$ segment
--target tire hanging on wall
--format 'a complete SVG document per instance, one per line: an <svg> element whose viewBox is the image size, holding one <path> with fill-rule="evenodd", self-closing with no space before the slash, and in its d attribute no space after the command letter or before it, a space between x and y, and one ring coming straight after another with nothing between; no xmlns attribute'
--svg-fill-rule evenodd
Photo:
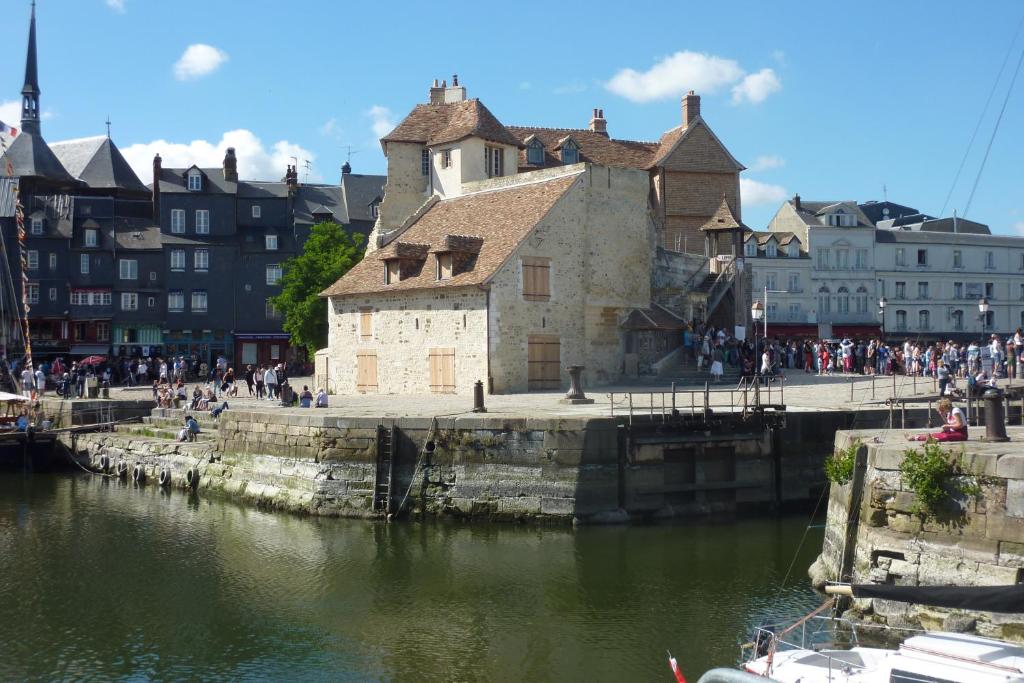
<svg viewBox="0 0 1024 683"><path fill-rule="evenodd" d="M201 475L198 467L192 467L187 470L186 475L186 483L189 488L194 489L198 488L199 482Z"/></svg>
<svg viewBox="0 0 1024 683"><path fill-rule="evenodd" d="M162 487L166 487L170 486L171 482L171 472L169 468L161 468L159 475L159 485Z"/></svg>
<svg viewBox="0 0 1024 683"><path fill-rule="evenodd" d="M145 479L145 470L141 464L136 464L133 470L132 476L133 480L138 483L143 483Z"/></svg>

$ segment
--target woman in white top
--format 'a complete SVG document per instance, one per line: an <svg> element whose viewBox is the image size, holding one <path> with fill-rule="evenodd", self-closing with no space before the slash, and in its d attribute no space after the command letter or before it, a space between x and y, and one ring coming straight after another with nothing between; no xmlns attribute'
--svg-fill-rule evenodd
<svg viewBox="0 0 1024 683"><path fill-rule="evenodd" d="M943 398L937 403L937 410L944 423L940 432L929 434L909 435L907 440L916 441L926 441L930 439L941 442L947 442L966 441L968 437L967 423L964 414L960 408L953 405L951 399Z"/></svg>

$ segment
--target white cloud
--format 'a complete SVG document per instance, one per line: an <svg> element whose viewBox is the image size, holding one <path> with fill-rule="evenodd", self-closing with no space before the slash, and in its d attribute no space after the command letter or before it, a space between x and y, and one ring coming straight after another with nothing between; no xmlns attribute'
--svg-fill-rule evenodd
<svg viewBox="0 0 1024 683"><path fill-rule="evenodd" d="M681 51L661 60L644 73L628 68L620 70L604 85L609 91L636 102L645 102L676 97L689 90L713 92L742 78L745 73L736 61L702 53Z"/></svg>
<svg viewBox="0 0 1024 683"><path fill-rule="evenodd" d="M787 190L781 186L764 183L747 178L740 178L740 184L741 198L743 206L754 206L779 203L784 200L789 196Z"/></svg>
<svg viewBox="0 0 1024 683"><path fill-rule="evenodd" d="M125 9L125 0L104 0L107 7L118 13L124 13Z"/></svg>
<svg viewBox="0 0 1024 683"><path fill-rule="evenodd" d="M756 172L780 168L785 165L785 159L776 155L762 155L757 157L750 167L751 172Z"/></svg>
<svg viewBox="0 0 1024 683"><path fill-rule="evenodd" d="M20 121L21 117L21 100L6 100L0 102L0 120L9 126L13 126L20 131L21 127ZM53 119L55 115L52 110L44 109L41 114L41 120L45 121ZM8 135L3 135L4 140L9 142L11 139Z"/></svg>
<svg viewBox="0 0 1024 683"><path fill-rule="evenodd" d="M173 66L175 78L182 81L197 79L210 74L220 67L228 58L227 53L210 45L202 44L192 44L187 47L180 58Z"/></svg>
<svg viewBox="0 0 1024 683"><path fill-rule="evenodd" d="M772 68L765 68L757 72L746 75L732 90L732 103L737 104L744 102L757 103L763 102L770 95L781 90L782 85L780 80Z"/></svg>
<svg viewBox="0 0 1024 683"><path fill-rule="evenodd" d="M1013 227L1016 233L1020 235L1024 236L1024 221L1019 221L1014 223Z"/></svg>
<svg viewBox="0 0 1024 683"><path fill-rule="evenodd" d="M284 177L286 166L293 163L292 156L298 160L300 175L305 181L303 166L305 160L313 162L316 156L310 151L296 144L283 140L275 142L268 147L251 131L244 129L235 129L224 133L219 141L194 140L188 143L170 142L162 139L144 143L137 143L120 149L122 153L143 182L148 184L152 179L152 163L154 155L160 153L164 168L184 168L194 164L203 167L221 167L227 147L235 147L239 174L242 179L277 181ZM311 172L308 178L309 182L323 180L319 174Z"/></svg>
<svg viewBox="0 0 1024 683"><path fill-rule="evenodd" d="M374 105L365 113L372 120L371 127L377 139L382 138L393 130L396 125L393 120L393 114L388 108L380 105Z"/></svg>
<svg viewBox="0 0 1024 683"><path fill-rule="evenodd" d="M321 135L337 140L341 138L343 131L339 125L336 117L332 117L319 127L319 131Z"/></svg>

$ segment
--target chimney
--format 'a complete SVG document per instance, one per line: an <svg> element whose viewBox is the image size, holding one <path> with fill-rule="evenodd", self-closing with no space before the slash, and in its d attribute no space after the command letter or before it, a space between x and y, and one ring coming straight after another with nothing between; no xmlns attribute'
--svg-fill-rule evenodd
<svg viewBox="0 0 1024 683"><path fill-rule="evenodd" d="M683 98L682 105L682 110L683 126L687 127L700 116L700 96L696 95L694 91L690 90L687 95Z"/></svg>
<svg viewBox="0 0 1024 683"><path fill-rule="evenodd" d="M801 199L798 193L794 195L792 202L794 207L797 211L802 211Z"/></svg>
<svg viewBox="0 0 1024 683"><path fill-rule="evenodd" d="M223 162L223 174L225 181L238 183L237 160L234 147L228 147Z"/></svg>
<svg viewBox="0 0 1024 683"><path fill-rule="evenodd" d="M162 160L159 154L155 154L153 161L153 175L152 198L152 217L154 222L159 226L160 218L160 193L159 182L162 172Z"/></svg>
<svg viewBox="0 0 1024 683"><path fill-rule="evenodd" d="M428 104L444 104L444 88L440 86L438 80L434 79L433 83L429 90L429 95Z"/></svg>
<svg viewBox="0 0 1024 683"><path fill-rule="evenodd" d="M296 194L298 187L297 167L288 164L286 172L285 180L289 196Z"/></svg>
<svg viewBox="0 0 1024 683"><path fill-rule="evenodd" d="M444 87L444 103L454 103L461 102L466 100L466 88L459 85L457 73L452 75L452 87ZM442 81L442 85L445 86L445 81Z"/></svg>
<svg viewBox="0 0 1024 683"><path fill-rule="evenodd" d="M607 129L607 122L604 117L603 113L603 109L594 108L593 111L593 115L589 125L589 129L594 132L601 134L607 137L608 136Z"/></svg>
<svg viewBox="0 0 1024 683"><path fill-rule="evenodd" d="M352 174L351 173L351 167L350 163L347 161L342 165L341 169L342 175Z"/></svg>

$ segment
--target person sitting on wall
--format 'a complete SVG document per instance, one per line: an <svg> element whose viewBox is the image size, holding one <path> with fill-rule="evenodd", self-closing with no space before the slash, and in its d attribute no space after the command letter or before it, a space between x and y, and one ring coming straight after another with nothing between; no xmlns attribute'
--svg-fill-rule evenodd
<svg viewBox="0 0 1024 683"><path fill-rule="evenodd" d="M328 396L326 392L323 388L319 388L317 394L315 404L315 408L328 408Z"/></svg>
<svg viewBox="0 0 1024 683"><path fill-rule="evenodd" d="M968 435L968 430L965 417L961 409L953 405L947 397L938 401L937 408L940 416L945 423L940 432L930 434L908 435L907 439L911 441L926 441L930 439L941 442L967 441Z"/></svg>
<svg viewBox="0 0 1024 683"><path fill-rule="evenodd" d="M313 395L311 391L309 390L308 385L304 385L303 390L299 396L299 401L300 407L304 408L308 408L312 407Z"/></svg>
<svg viewBox="0 0 1024 683"><path fill-rule="evenodd" d="M15 425L17 430L23 432L27 431L29 424L29 417L26 409L22 409L18 417L17 417Z"/></svg>
<svg viewBox="0 0 1024 683"><path fill-rule="evenodd" d="M211 415L215 418L218 418L220 414L224 411L228 409L228 404L225 400L221 406L213 408L211 411Z"/></svg>
<svg viewBox="0 0 1024 683"><path fill-rule="evenodd" d="M287 380L284 380L279 386L278 391L282 407L290 407L293 402L293 396L294 392Z"/></svg>
<svg viewBox="0 0 1024 683"><path fill-rule="evenodd" d="M200 428L198 422L190 415L186 415L184 419L184 427L178 432L178 441L194 441L196 434L200 433Z"/></svg>
<svg viewBox="0 0 1024 683"><path fill-rule="evenodd" d="M190 410L199 410L199 405L203 397L203 392L199 385L196 385L192 393L192 400L190 406Z"/></svg>

